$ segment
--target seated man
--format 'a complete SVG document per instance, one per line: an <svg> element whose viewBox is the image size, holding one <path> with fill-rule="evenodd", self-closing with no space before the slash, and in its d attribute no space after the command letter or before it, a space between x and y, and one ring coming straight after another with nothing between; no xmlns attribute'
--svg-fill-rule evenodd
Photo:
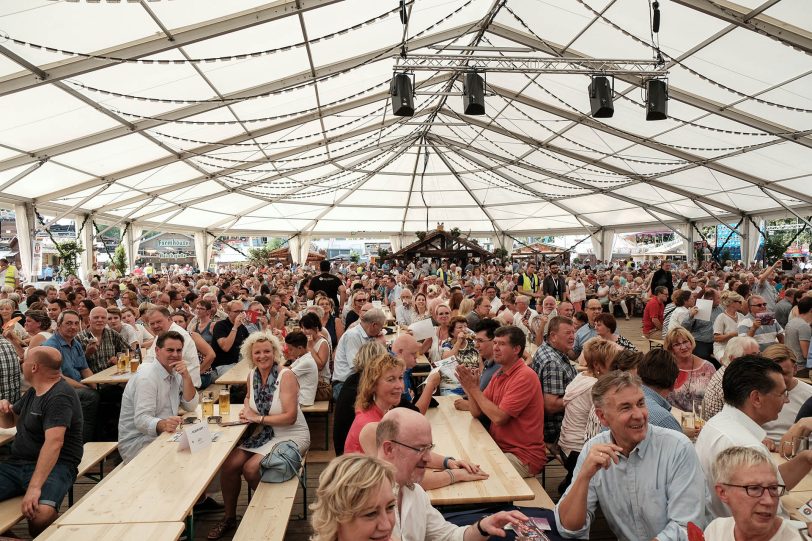
<svg viewBox="0 0 812 541"><path fill-rule="evenodd" d="M309 348L308 338L303 332L295 331L286 335L284 339L285 345L285 359L292 362L290 366L299 383L299 406L310 406L314 405L318 382L318 367Z"/></svg>
<svg viewBox="0 0 812 541"><path fill-rule="evenodd" d="M583 447L570 485L556 506L555 514L559 532L563 537L582 538L587 537L598 503L612 531L621 539L671 541L686 540L685 530L689 521L702 527L706 524L704 504L706 497L705 479L689 439L681 433L649 424L645 399L639 378L629 372L613 371L601 377L592 388L593 401L601 423L609 428L588 441Z"/></svg>
<svg viewBox="0 0 812 541"><path fill-rule="evenodd" d="M377 425L375 432L377 457L395 466L395 481L399 486L398 511L395 515L396 521L392 537L406 541L460 541L487 540L492 535L505 537L504 526L523 522L528 519L518 511L502 511L483 518L474 525L463 527L447 522L439 511L432 507L428 496L420 483L425 475L433 446L430 422L417 412L400 407L389 411Z"/></svg>
<svg viewBox="0 0 812 541"><path fill-rule="evenodd" d="M22 511L28 521L29 533L35 538L57 518L59 506L76 479L78 466L83 455L82 438L82 412L77 394L62 377L60 351L50 347L34 347L28 350L22 365L23 374L32 387L13 405L8 400L0 400L0 428L16 427L17 433L11 447L10 460L0 464L0 500L5 500L23 494Z"/></svg>
<svg viewBox="0 0 812 541"><path fill-rule="evenodd" d="M672 354L663 348L654 348L644 355L637 368L637 374L642 380L647 410L649 411L649 424L682 432L682 427L671 412L671 405L666 398L673 390L677 378L680 373Z"/></svg>
<svg viewBox="0 0 812 541"><path fill-rule="evenodd" d="M544 441L544 400L538 377L534 371L524 363L522 356L526 340L523 332L516 326L500 327L494 334L493 353L495 362L500 365L500 369L493 377L484 391L480 390L478 374L460 364L456 370L456 375L467 395L470 414L477 419L484 414L490 421L489 433L517 471L523 478L538 475L546 461L546 447Z"/></svg>
<svg viewBox="0 0 812 541"><path fill-rule="evenodd" d="M776 343L784 343L784 330L781 326L767 310L767 301L763 297L756 295L752 295L747 301L749 306L750 314L741 321L738 328L739 336L748 336L754 338L759 345L761 351L763 351L769 346Z"/></svg>
<svg viewBox="0 0 812 541"><path fill-rule="evenodd" d="M544 440L547 446L556 445L559 437L564 416L564 403L563 399L567 386L575 379L577 372L569 360L567 354L573 347L575 336L575 330L571 319L556 316L551 319L547 341L538 348L533 357L532 368L537 373L543 392L545 421L544 426Z"/></svg>
<svg viewBox="0 0 812 541"><path fill-rule="evenodd" d="M147 312L146 317L154 336L158 336L163 333L171 330L180 334L183 339L183 345L182 358L186 365L189 374L196 388L200 388L202 383L200 369L200 361L194 341L187 331L171 320L171 315L168 309L164 307L158 307ZM144 354L143 364L148 364L152 362L156 359L156 345L153 341L152 347Z"/></svg>
<svg viewBox="0 0 812 541"><path fill-rule="evenodd" d="M155 354L156 362L144 364L128 382L123 395L118 429L119 437L119 452L125 462L129 462L147 445L163 432L173 432L182 421L178 414L180 405L187 411L193 411L198 405L198 395L182 356L184 339L178 332L168 331L160 334L156 340Z"/></svg>
<svg viewBox="0 0 812 541"><path fill-rule="evenodd" d="M715 518L705 530L705 538L714 541L732 541L745 538L749 541L776 541L801 539L797 529L777 514L779 499L785 492L785 487L780 483L776 466L769 458L762 453L747 447L730 447L717 456L713 466L715 495L731 510L732 517Z"/></svg>
<svg viewBox="0 0 812 541"><path fill-rule="evenodd" d="M440 372L431 373L424 381L424 385L419 398L415 400L416 394L413 388L412 375L412 371L417 365L417 355L421 346L411 334L405 333L396 338L392 343L391 347L391 351L393 355L404 363L405 368L403 381L404 381L403 401L413 404L422 414L426 413L430 405L432 396L439 385L440 381Z"/></svg>
<svg viewBox="0 0 812 541"><path fill-rule="evenodd" d="M778 418L780 410L789 401L787 389L780 365L759 355L746 355L728 365L722 381L725 404L722 410L705 424L696 441L695 450L707 478L712 480L712 468L717 456L726 449L739 446L753 448L769 457L769 451L764 444L766 432L761 426ZM781 481L790 491L812 470L812 450L804 450L778 467ZM713 489L711 496L710 510L714 517L726 517L732 514Z"/></svg>

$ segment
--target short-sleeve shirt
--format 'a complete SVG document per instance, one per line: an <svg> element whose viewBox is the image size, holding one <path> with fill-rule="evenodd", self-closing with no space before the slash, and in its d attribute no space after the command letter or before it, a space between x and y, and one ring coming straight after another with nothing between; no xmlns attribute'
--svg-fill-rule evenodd
<svg viewBox="0 0 812 541"><path fill-rule="evenodd" d="M312 278L307 289L315 293L322 290L327 296L334 300L335 306L334 314L338 316L339 303L340 305L338 294L342 281L337 277L329 273L323 273Z"/></svg>
<svg viewBox="0 0 812 541"><path fill-rule="evenodd" d="M87 363L93 373L101 372L110 366L108 361L111 357L129 351L129 345L119 333L109 328L104 328L102 334L102 338L98 341L97 346L96 353L86 357ZM77 338L85 348L93 336L89 330L85 330L78 334Z"/></svg>
<svg viewBox="0 0 812 541"><path fill-rule="evenodd" d="M760 350L763 351L770 345L777 343L777 336L785 331L776 320L771 325L761 325L755 332L753 337L759 345ZM739 336L746 336L753 324L753 318L750 316L743 319L740 323L738 329Z"/></svg>
<svg viewBox="0 0 812 541"><path fill-rule="evenodd" d="M62 357L61 370L62 374L76 381L82 381L81 371L88 368L84 350L78 339L74 339L69 345L59 333L55 333L42 344L42 345L52 347L60 351Z"/></svg>
<svg viewBox="0 0 812 541"><path fill-rule="evenodd" d="M522 463L526 464L532 475L539 474L546 461L546 448L543 437L544 425L544 401L538 377L534 371L520 360L506 370L502 368L494 374L483 395L511 418L502 425L490 424L489 432L502 451L516 456Z"/></svg>
<svg viewBox="0 0 812 541"><path fill-rule="evenodd" d="M802 318L798 317L788 321L785 330L785 343L796 355L796 364L802 367L805 366L806 360L800 348L800 341L810 342L812 338L812 326Z"/></svg>
<svg viewBox="0 0 812 541"><path fill-rule="evenodd" d="M233 328L233 324L230 319L225 319L215 324L212 334L213 338L211 344L216 356L212 366L217 366L233 364L239 362L239 350L242 343L249 335L249 331L244 325L240 325L233 343L229 351L225 351L219 346L218 339L223 338L228 336Z"/></svg>
<svg viewBox="0 0 812 541"><path fill-rule="evenodd" d="M45 433L49 428L66 427L64 440L57 462L73 468L77 468L83 456L82 429L83 418L80 402L74 389L65 380L61 379L43 394L37 397L35 389L31 387L13 406L13 411L18 417L16 426L17 432L11 450L12 459L20 462L36 463L45 440Z"/></svg>

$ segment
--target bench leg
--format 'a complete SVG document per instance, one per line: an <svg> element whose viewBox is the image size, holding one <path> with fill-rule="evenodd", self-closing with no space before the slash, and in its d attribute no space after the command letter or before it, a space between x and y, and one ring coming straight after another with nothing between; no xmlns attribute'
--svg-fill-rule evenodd
<svg viewBox="0 0 812 541"><path fill-rule="evenodd" d="M72 506L74 502L74 492L73 487L72 485L68 492L68 507L72 507Z"/></svg>
<svg viewBox="0 0 812 541"><path fill-rule="evenodd" d="M301 479L300 477L300 481L303 491L303 517L306 522L307 518L307 478L308 480L307 473L307 467L306 462L303 466L303 473Z"/></svg>
<svg viewBox="0 0 812 541"><path fill-rule="evenodd" d="M329 410L328 412L325 416L325 443L324 450L328 450L329 448L329 423L330 415Z"/></svg>
<svg viewBox="0 0 812 541"><path fill-rule="evenodd" d="M192 513L186 518L185 538L188 540L194 540L194 514Z"/></svg>

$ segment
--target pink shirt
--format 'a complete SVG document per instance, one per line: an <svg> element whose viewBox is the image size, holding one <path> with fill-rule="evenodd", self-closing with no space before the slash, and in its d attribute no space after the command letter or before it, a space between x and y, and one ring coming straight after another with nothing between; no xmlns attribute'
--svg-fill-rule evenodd
<svg viewBox="0 0 812 541"><path fill-rule="evenodd" d="M371 407L366 410L361 412L357 412L346 439L344 449L344 453L363 453L359 438L362 428L367 424L371 422L380 422L385 413L377 406L373 403Z"/></svg>

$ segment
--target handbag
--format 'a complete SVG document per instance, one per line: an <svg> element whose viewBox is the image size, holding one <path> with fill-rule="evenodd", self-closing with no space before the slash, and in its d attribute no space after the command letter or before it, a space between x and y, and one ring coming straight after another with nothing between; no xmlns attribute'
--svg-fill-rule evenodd
<svg viewBox="0 0 812 541"><path fill-rule="evenodd" d="M285 440L276 444L272 449L262 460L260 464L261 468L261 481L269 483L281 483L289 480L298 474L302 466L302 457L296 444L291 440Z"/></svg>
<svg viewBox="0 0 812 541"><path fill-rule="evenodd" d="M315 401L328 401L332 399L332 386L331 382L325 379L319 379L315 396Z"/></svg>

